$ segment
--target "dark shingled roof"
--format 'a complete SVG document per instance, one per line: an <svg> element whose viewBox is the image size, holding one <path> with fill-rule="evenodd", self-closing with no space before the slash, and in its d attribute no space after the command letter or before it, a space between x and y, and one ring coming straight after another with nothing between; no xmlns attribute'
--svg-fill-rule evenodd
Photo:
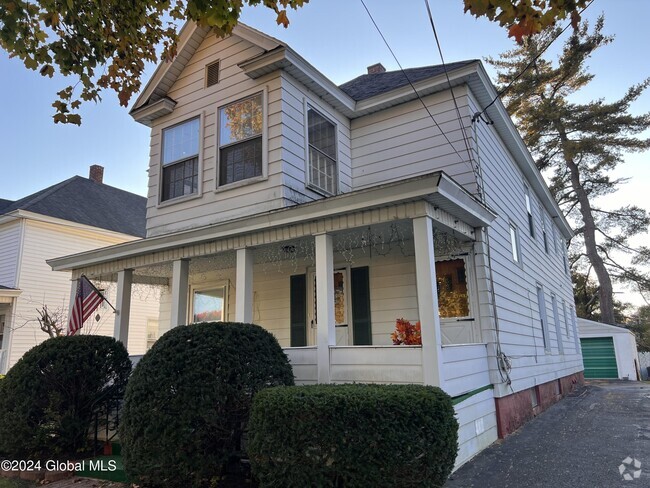
<svg viewBox="0 0 650 488"><path fill-rule="evenodd" d="M95 182L81 176L76 176L16 201L12 202L5 200L0 201L0 213L5 214L18 210L22 210L121 233L145 238L146 228L146 198L105 184ZM10 202L3 207L3 202Z"/></svg>
<svg viewBox="0 0 650 488"><path fill-rule="evenodd" d="M7 207L13 203L14 203L13 201L4 199L0 199L0 212L1 212Z"/></svg>
<svg viewBox="0 0 650 488"><path fill-rule="evenodd" d="M0 290L16 290L16 289L2 285L0 285Z"/></svg>
<svg viewBox="0 0 650 488"><path fill-rule="evenodd" d="M413 83L445 73L443 65L435 65L431 66L405 69L406 76L402 71L392 71L388 72L362 75L339 86L339 88L356 101L363 100L404 86L409 85L409 80ZM466 60L457 62L449 63L446 66L448 72L452 71L477 61L478 60Z"/></svg>

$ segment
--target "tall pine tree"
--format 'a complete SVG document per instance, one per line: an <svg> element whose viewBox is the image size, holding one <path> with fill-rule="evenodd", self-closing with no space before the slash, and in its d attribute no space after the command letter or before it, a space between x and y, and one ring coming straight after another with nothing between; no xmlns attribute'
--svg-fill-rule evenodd
<svg viewBox="0 0 650 488"><path fill-rule="evenodd" d="M646 231L650 223L650 215L643 209L629 204L615 210L602 209L597 203L597 197L616 192L624 180L611 178L609 173L622 163L625 153L650 149L650 139L642 138L642 132L650 127L650 113L637 116L629 114L630 106L650 84L650 79L631 87L621 99L608 103L603 98L587 103L577 103L572 96L588 85L594 76L587 71L586 62L597 49L612 42L613 38L603 34L604 19L601 15L591 32L586 21L569 37L555 64L538 55L560 33L557 28L527 39L518 47L501 55L500 59L488 58L488 62L497 68L497 88L501 89L512 83L503 100L510 114L514 117L520 132L536 161L538 168L551 178L551 191L569 219L573 221L576 234L572 248L578 243L580 251L573 256L574 270L593 271L597 278L601 321L615 324L612 282L633 283L642 292L650 291L650 276L638 267L649 249L631 247L629 238ZM631 257L632 266L620 261L621 252ZM521 77L516 78L530 63L530 67Z"/></svg>

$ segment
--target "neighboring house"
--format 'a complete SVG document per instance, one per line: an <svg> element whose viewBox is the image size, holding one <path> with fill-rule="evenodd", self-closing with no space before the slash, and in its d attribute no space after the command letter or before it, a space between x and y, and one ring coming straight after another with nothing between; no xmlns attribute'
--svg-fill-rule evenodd
<svg viewBox="0 0 650 488"><path fill-rule="evenodd" d="M588 379L617 379L640 380L640 367L635 334L627 328L602 323L581 318L577 318L584 365L584 376Z"/></svg>
<svg viewBox="0 0 650 488"><path fill-rule="evenodd" d="M490 105L497 94L479 60L448 64L453 97L443 66L429 66L398 72L386 72L380 64L370 67L368 73L338 87L285 44L245 25L236 26L233 35L223 40L190 22L181 31L178 57L159 66L131 110L135 120L152 128L146 239L48 261L54 269L117 282L118 303L128 303L131 283L144 281L161 286L160 331L200 320L232 320L257 323L274 334L291 360L297 384L342 382L412 383L442 386L455 400L460 426L458 465L498 438L508 434L582 381L582 364L566 250L571 231L500 100ZM392 346L391 334L398 318L422 323L422 346ZM123 341L130 337L129 308L118 305L116 329ZM473 119L473 115L489 105L484 116Z"/></svg>
<svg viewBox="0 0 650 488"><path fill-rule="evenodd" d="M48 337L40 328L37 319L39 309L46 305L51 314L61 313L60 320L67 330L67 315L70 298L70 273L53 272L45 260L61 255L81 252L134 240L144 236L146 198L103 184L103 167L92 165L89 179L76 176L14 202L4 200L0 201L0 374L4 374L28 350ZM154 296L144 298L139 295L134 297L134 333L128 345L130 350L142 353L146 350L146 321L158 319L158 299ZM98 309L100 321L89 320L81 333L113 334L113 312L106 304ZM115 286L106 290L109 300L115 291Z"/></svg>

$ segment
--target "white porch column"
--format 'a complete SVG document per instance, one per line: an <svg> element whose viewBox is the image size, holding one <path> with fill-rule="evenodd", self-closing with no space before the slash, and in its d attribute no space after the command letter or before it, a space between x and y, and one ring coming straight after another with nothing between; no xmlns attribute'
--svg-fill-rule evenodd
<svg viewBox="0 0 650 488"><path fill-rule="evenodd" d="M123 343L126 348L128 345L128 334L130 313L131 297L133 269L130 269L118 271L117 282L116 311L115 315L114 338Z"/></svg>
<svg viewBox="0 0 650 488"><path fill-rule="evenodd" d="M253 255L252 250L245 248L237 249L236 274L236 295L235 318L236 322L252 323L253 317Z"/></svg>
<svg viewBox="0 0 650 488"><path fill-rule="evenodd" d="M317 298L316 308L317 318L317 357L318 383L330 383L330 354L329 347L336 344L335 320L334 316L333 247L332 236L325 234L315 235L316 288Z"/></svg>
<svg viewBox="0 0 650 488"><path fill-rule="evenodd" d="M172 294L171 313L170 328L187 324L189 272L189 260L183 259L173 261L172 274Z"/></svg>
<svg viewBox="0 0 650 488"><path fill-rule="evenodd" d="M444 387L444 382L442 364L442 343L436 283L434 245L433 227L431 218L426 216L413 219L413 228L415 251L416 277L418 309L421 327L423 374L423 380L425 385Z"/></svg>
<svg viewBox="0 0 650 488"><path fill-rule="evenodd" d="M66 336L69 331L69 321L72 314L73 309L75 301L78 282L78 279L71 279L71 287L69 305L68 311L67 320L64 325L65 325L64 332Z"/></svg>

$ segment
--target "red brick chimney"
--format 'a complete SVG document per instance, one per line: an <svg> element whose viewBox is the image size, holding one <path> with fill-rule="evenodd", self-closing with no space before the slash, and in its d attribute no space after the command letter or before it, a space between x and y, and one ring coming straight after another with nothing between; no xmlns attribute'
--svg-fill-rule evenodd
<svg viewBox="0 0 650 488"><path fill-rule="evenodd" d="M103 166L94 164L90 166L89 175L89 179L94 182L102 184L103 182L104 167Z"/></svg>
<svg viewBox="0 0 650 488"><path fill-rule="evenodd" d="M380 63L375 64L367 67L367 73L370 74L377 74L386 72L386 70L384 66Z"/></svg>

